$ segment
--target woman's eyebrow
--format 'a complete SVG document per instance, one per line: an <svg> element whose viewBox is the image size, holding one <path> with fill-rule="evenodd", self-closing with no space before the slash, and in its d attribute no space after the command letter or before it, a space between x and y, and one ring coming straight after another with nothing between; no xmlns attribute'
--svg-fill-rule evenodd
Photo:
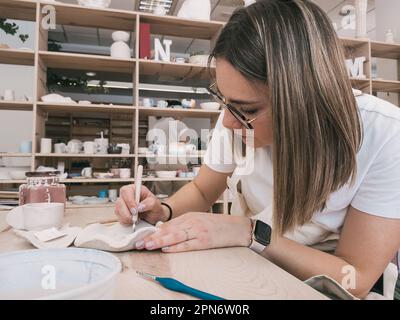
<svg viewBox="0 0 400 320"><path fill-rule="evenodd" d="M259 100L255 100L251 101L251 100L233 99L226 99L231 103L238 104L242 104L251 105L256 104L260 102Z"/></svg>

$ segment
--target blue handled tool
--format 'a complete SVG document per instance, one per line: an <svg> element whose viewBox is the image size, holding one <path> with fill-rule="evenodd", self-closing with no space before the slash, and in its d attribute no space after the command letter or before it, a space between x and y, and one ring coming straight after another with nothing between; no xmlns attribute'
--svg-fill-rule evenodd
<svg viewBox="0 0 400 320"><path fill-rule="evenodd" d="M171 278L158 277L144 272L136 271L138 275L140 275L146 278L149 278L160 283L161 285L170 290L187 294L205 300L226 300L222 298L190 287L175 279Z"/></svg>

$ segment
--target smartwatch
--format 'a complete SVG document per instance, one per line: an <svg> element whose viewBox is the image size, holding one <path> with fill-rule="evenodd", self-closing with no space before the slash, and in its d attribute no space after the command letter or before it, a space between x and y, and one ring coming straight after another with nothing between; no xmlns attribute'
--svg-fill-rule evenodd
<svg viewBox="0 0 400 320"><path fill-rule="evenodd" d="M270 226L262 221L258 220L251 220L252 222L252 238L251 243L249 247L252 250L260 254L270 243L271 239L272 230Z"/></svg>

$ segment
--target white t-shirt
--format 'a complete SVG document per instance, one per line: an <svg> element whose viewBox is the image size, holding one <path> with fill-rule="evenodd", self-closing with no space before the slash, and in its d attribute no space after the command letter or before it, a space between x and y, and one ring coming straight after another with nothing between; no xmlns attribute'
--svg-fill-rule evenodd
<svg viewBox="0 0 400 320"><path fill-rule="evenodd" d="M390 218L400 218L400 109L389 103L373 96L357 93L356 98L363 124L363 143L357 155L357 170L356 181L352 186L346 185L330 195L325 208L322 212L316 212L311 221L328 232L339 234L348 209L350 205L359 210L372 215ZM258 219L271 223L272 215L273 189L273 170L271 152L271 147L254 148L254 170L249 174L241 175L241 192L245 199L249 210L255 214ZM220 160L216 160L215 154L221 151L216 148L224 148L223 155L232 153L232 143L226 143L222 144L215 141L220 136L231 136L231 130L223 127L222 123L223 113L218 121L206 154L204 163L214 171L235 174L238 169L234 159L232 164L227 164ZM311 244L317 240L311 240L302 242Z"/></svg>

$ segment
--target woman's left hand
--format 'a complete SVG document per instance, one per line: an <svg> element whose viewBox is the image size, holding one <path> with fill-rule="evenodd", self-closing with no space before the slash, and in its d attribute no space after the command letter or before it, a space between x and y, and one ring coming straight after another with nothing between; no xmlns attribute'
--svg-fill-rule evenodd
<svg viewBox="0 0 400 320"><path fill-rule="evenodd" d="M245 246L249 246L251 239L251 223L250 219L246 217L206 213L192 212L180 216L172 220L161 225L156 233L152 234L136 244L137 249L157 250L161 248L163 252L169 252L167 253L209 249L214 248Z"/></svg>

